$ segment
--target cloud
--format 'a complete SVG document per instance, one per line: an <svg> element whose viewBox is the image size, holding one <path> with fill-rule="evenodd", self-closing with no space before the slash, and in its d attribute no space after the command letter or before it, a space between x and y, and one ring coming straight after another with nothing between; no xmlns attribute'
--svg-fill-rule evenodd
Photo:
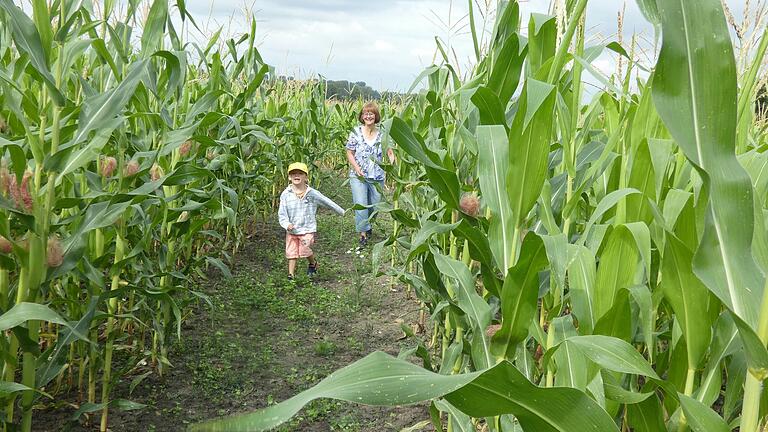
<svg viewBox="0 0 768 432"><path fill-rule="evenodd" d="M230 34L242 33L248 29L247 15L251 12L257 21L257 38L262 56L269 63L277 67L279 73L302 74L321 74L327 78L363 81L379 89L407 90L414 78L431 62L436 52L435 36L447 47L451 59L457 58L462 71L468 70L474 58L474 51L469 33L467 2L436 0L395 0L373 4L350 0L215 0L197 0L186 4L200 25L208 24L208 32L212 33L221 25ZM590 44L602 44L617 39L617 14L624 4L613 0L589 0L587 12L587 25ZM622 38L628 51L632 34L641 35L640 43L652 49L654 38L653 27L646 21L633 0L628 0L626 6ZM493 22L493 12L475 10L476 24L482 40L487 41ZM537 0L520 3L523 24L531 12L548 13L550 1ZM734 15L740 16L745 0L728 0ZM600 59L600 68L609 71L616 70L610 55ZM647 65L653 62L652 54L646 56ZM527 33L525 24L521 32ZM483 26L484 15L488 19Z"/></svg>
<svg viewBox="0 0 768 432"><path fill-rule="evenodd" d="M383 52L385 53L394 51L394 46L389 42L383 40L377 39L379 40L374 41L373 48L376 51Z"/></svg>

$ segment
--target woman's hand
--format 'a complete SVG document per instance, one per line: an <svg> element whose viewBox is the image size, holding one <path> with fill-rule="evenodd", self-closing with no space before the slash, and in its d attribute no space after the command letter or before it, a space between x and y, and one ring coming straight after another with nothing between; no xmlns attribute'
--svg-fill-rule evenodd
<svg viewBox="0 0 768 432"><path fill-rule="evenodd" d="M360 177L364 177L364 175L360 167L357 163L355 159L355 151L353 150L347 149L346 153L348 161L353 170L359 178Z"/></svg>
<svg viewBox="0 0 768 432"><path fill-rule="evenodd" d="M394 152L390 147L387 151L388 159L389 157L390 164L394 164L396 162L396 158Z"/></svg>
<svg viewBox="0 0 768 432"><path fill-rule="evenodd" d="M293 231L295 228L294 224L289 224L287 228L286 227L287 231Z"/></svg>

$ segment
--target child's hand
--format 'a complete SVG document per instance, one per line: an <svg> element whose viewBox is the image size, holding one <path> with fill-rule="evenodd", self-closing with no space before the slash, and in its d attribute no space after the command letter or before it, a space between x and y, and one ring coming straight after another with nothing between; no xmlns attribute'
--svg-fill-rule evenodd
<svg viewBox="0 0 768 432"><path fill-rule="evenodd" d="M286 227L287 231L292 231L296 228L295 227L293 224L289 224L287 228Z"/></svg>

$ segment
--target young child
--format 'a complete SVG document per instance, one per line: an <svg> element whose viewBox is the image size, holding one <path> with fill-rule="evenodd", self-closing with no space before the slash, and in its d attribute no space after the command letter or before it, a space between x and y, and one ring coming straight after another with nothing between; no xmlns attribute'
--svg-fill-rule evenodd
<svg viewBox="0 0 768 432"><path fill-rule="evenodd" d="M341 215L345 213L344 209L318 191L308 186L308 168L306 164L299 162L289 164L288 171L289 186L281 193L278 215L280 225L286 230L286 257L288 261L288 278L293 280L298 258L307 258L309 262L307 272L312 277L317 271L317 261L311 248L315 240L315 234L317 230L316 215L318 205L322 205L331 209Z"/></svg>

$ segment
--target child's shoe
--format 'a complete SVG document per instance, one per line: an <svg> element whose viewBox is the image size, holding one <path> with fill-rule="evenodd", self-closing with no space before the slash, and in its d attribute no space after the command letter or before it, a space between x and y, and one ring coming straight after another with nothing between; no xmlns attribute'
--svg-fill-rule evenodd
<svg viewBox="0 0 768 432"><path fill-rule="evenodd" d="M307 273L309 277L313 277L317 272L318 265L316 261L315 264L308 264Z"/></svg>
<svg viewBox="0 0 768 432"><path fill-rule="evenodd" d="M368 237L366 236L361 236L359 240L358 250L360 250L366 247L368 242Z"/></svg>

